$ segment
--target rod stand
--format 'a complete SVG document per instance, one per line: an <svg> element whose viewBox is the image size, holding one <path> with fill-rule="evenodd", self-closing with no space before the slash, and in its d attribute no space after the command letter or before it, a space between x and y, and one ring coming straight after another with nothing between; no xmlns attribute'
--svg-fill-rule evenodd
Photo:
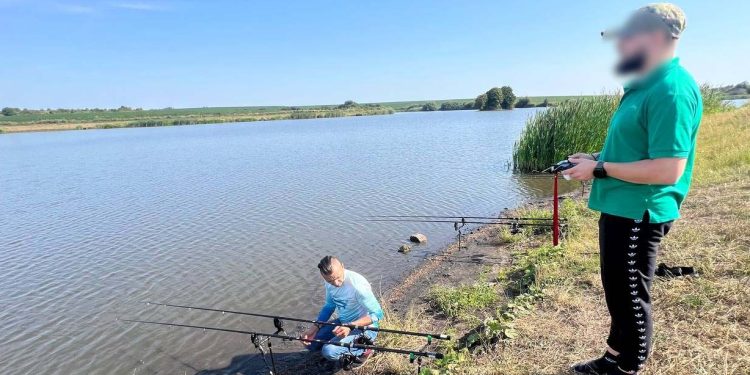
<svg viewBox="0 0 750 375"><path fill-rule="evenodd" d="M553 246L559 246L559 237L560 233L559 222L559 207L558 184L558 179L559 173L554 173L553 178L553 222L552 224Z"/></svg>

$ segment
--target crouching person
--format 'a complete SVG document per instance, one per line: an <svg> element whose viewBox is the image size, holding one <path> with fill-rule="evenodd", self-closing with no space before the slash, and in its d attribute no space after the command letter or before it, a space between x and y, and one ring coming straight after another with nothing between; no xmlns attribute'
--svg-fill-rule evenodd
<svg viewBox="0 0 750 375"><path fill-rule="evenodd" d="M342 324L362 326L378 326L379 320L383 318L383 311L373 293L369 282L360 274L350 270L346 270L342 262L334 256L326 256L317 264L321 275L326 282L325 287L326 293L325 302L316 320L321 321L329 321L334 312L338 312L338 318L331 321L337 324ZM314 325L303 334L302 338L315 339L331 342L350 343L363 334L374 342L377 332L354 330L343 326L323 325ZM372 350L352 349L336 345L316 343L305 343L309 350L314 351L320 350L323 357L331 361L338 361L345 355L354 355L354 366L361 366L373 354Z"/></svg>

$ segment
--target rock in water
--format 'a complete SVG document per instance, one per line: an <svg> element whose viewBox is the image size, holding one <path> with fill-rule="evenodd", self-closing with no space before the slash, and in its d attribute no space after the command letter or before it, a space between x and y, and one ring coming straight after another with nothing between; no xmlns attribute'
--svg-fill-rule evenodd
<svg viewBox="0 0 750 375"><path fill-rule="evenodd" d="M427 242L427 238L424 234L418 233L417 233L410 236L410 241L416 243L425 243Z"/></svg>
<svg viewBox="0 0 750 375"><path fill-rule="evenodd" d="M405 244L401 246L400 247L398 250L400 253L407 253L411 251L411 246Z"/></svg>

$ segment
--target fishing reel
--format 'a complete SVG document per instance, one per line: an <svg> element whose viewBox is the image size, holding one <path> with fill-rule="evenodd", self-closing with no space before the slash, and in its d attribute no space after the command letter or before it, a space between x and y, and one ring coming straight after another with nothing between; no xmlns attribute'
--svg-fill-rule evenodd
<svg viewBox="0 0 750 375"><path fill-rule="evenodd" d="M355 364L361 363L360 362L359 358L353 354L349 353L341 356L339 360L342 368L347 371L351 371L355 368ZM371 338L363 334L361 334L353 340L352 344L361 345L366 345L373 346L374 342Z"/></svg>
<svg viewBox="0 0 750 375"><path fill-rule="evenodd" d="M354 343L358 345L367 345L371 346L374 345L374 341L369 337L363 334L354 339Z"/></svg>
<svg viewBox="0 0 750 375"><path fill-rule="evenodd" d="M284 328L284 324L282 320L277 317L273 318L273 322L275 329L276 327L276 332L273 334L280 334L287 335L287 334Z"/></svg>
<svg viewBox="0 0 750 375"><path fill-rule="evenodd" d="M574 163L573 163L566 159L559 162L548 168L547 170L549 173L556 174L561 172L572 168L576 166L578 164ZM562 175L566 180L570 180L570 177L566 175Z"/></svg>
<svg viewBox="0 0 750 375"><path fill-rule="evenodd" d="M510 233L514 235L516 234L520 234L522 232L520 224L518 220L515 220L511 223L510 228Z"/></svg>

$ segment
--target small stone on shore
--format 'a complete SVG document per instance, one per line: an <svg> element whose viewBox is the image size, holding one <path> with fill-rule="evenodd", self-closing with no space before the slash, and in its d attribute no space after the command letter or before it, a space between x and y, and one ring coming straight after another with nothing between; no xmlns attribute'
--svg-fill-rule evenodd
<svg viewBox="0 0 750 375"><path fill-rule="evenodd" d="M407 253L411 251L411 246L405 244L401 246L400 247L398 250L400 253Z"/></svg>
<svg viewBox="0 0 750 375"><path fill-rule="evenodd" d="M427 242L427 238L424 234L418 233L417 233L410 236L410 241L416 243L425 243Z"/></svg>

